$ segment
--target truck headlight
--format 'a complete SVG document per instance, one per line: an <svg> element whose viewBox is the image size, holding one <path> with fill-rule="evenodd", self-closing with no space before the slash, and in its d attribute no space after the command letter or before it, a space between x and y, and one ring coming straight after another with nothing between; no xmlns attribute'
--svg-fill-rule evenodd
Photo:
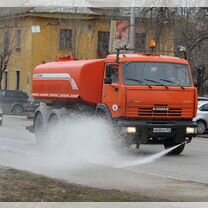
<svg viewBox="0 0 208 208"><path fill-rule="evenodd" d="M130 133L136 133L136 128L134 127L127 127L127 132Z"/></svg>
<svg viewBox="0 0 208 208"><path fill-rule="evenodd" d="M195 131L197 131L195 127L187 127L186 130L187 135L188 134L193 134L197 132Z"/></svg>

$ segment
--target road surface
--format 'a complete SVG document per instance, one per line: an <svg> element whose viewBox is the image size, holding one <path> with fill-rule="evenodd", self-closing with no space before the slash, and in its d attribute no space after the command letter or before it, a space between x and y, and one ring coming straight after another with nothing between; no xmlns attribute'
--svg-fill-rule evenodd
<svg viewBox="0 0 208 208"><path fill-rule="evenodd" d="M45 175L51 177L63 179L69 182L107 189L116 189L133 192L137 192L161 199L175 201L208 201L208 167L207 163L208 155L208 138L203 138L197 137L193 139L192 143L187 145L185 150L181 156L165 156L152 163L130 167L123 169L115 168L110 165L106 165L95 163L84 164L75 158L65 157L63 161L59 159L67 155L62 155L62 151L50 150L50 154L45 154L45 149L36 145L34 135L26 131L25 127L31 124L33 120L29 120L25 117L17 116L4 116L3 125L0 129L0 165L29 171ZM135 160L135 158L142 159L150 156L163 150L163 146L159 145L143 145L138 153L128 153L127 157ZM120 157L119 163L124 158L126 153ZM100 155L98 150L93 156ZM65 149L68 147L63 145Z"/></svg>

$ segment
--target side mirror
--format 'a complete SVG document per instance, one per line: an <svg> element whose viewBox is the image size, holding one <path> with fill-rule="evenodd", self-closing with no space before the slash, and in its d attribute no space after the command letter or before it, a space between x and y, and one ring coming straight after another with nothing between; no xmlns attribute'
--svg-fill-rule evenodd
<svg viewBox="0 0 208 208"><path fill-rule="evenodd" d="M107 84L112 84L112 78L111 77L107 77L104 79L104 83ZM107 75L106 74L106 76L107 76Z"/></svg>

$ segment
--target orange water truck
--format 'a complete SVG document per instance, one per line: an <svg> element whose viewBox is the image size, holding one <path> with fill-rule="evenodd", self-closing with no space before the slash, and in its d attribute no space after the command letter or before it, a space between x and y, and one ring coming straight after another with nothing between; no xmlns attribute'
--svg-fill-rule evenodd
<svg viewBox="0 0 208 208"><path fill-rule="evenodd" d="M108 119L116 128L129 135L127 138L131 138L131 142L135 143L137 147L141 144L154 142L164 144L165 149L184 142L184 144L172 151L171 154L179 154L183 151L186 141L191 141L192 137L196 136L196 124L191 120L196 116L197 108L197 90L194 86L193 82L191 69L188 61L182 58L160 55L154 53L142 54L123 54L118 51L117 54L108 55L105 59L87 60L75 60L51 62L39 65L33 70L33 85L32 96L43 103L36 111L35 114L32 128L29 129L35 132L37 138L41 141L41 134L46 131L48 124L57 122L67 115L70 117L70 112L87 112Z"/></svg>

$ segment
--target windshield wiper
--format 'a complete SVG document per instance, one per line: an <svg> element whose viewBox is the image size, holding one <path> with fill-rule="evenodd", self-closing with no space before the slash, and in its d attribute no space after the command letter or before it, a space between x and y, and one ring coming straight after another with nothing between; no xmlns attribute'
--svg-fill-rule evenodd
<svg viewBox="0 0 208 208"><path fill-rule="evenodd" d="M123 69L124 69L131 63L133 62L125 62L123 65Z"/></svg>
<svg viewBox="0 0 208 208"><path fill-rule="evenodd" d="M163 86L167 88L168 90L169 87L161 82L156 80L148 79L144 79L142 80L150 81L156 83L158 83Z"/></svg>
<svg viewBox="0 0 208 208"><path fill-rule="evenodd" d="M178 84L178 83L171 80L164 79L160 79L160 80L165 81L171 83L172 83L179 86L183 89L185 89L182 85Z"/></svg>
<svg viewBox="0 0 208 208"><path fill-rule="evenodd" d="M125 79L138 82L140 83L144 83L145 84L151 88L152 88L152 86L142 80L135 79L129 78L125 78Z"/></svg>

